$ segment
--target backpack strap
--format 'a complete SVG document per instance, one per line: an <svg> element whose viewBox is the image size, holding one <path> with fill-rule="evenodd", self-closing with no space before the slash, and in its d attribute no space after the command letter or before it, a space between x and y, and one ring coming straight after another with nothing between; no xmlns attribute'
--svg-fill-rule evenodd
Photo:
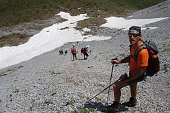
<svg viewBox="0 0 170 113"><path fill-rule="evenodd" d="M135 62L137 62L137 60L138 52L143 49L146 49L147 48L145 44L144 44L140 46L135 50L134 57Z"/></svg>

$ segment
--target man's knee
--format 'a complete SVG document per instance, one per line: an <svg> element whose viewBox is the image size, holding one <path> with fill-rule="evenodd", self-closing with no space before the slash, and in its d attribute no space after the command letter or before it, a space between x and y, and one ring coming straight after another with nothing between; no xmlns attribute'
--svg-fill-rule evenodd
<svg viewBox="0 0 170 113"><path fill-rule="evenodd" d="M114 84L113 85L113 90L120 90L122 88L127 86L129 84L127 84L122 81L118 81Z"/></svg>

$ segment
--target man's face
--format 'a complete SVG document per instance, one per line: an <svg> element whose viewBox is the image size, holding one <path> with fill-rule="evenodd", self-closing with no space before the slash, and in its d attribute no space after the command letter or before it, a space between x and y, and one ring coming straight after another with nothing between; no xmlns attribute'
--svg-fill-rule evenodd
<svg viewBox="0 0 170 113"><path fill-rule="evenodd" d="M133 45L137 44L137 42L141 39L141 35L138 31L132 30L134 31L131 31L128 33L129 39L130 44Z"/></svg>

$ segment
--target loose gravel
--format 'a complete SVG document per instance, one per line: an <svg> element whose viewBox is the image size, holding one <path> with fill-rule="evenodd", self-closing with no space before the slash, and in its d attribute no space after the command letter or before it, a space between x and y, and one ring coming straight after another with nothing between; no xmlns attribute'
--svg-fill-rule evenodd
<svg viewBox="0 0 170 113"><path fill-rule="evenodd" d="M70 50L72 43L68 43L59 48L36 57L28 61L12 66L0 70L0 113L69 113L85 106L87 108L94 108L96 113L101 113L106 104L108 95L107 90L99 95L88 104L86 103L89 99L109 85L109 81L111 73L112 66L109 60L114 57L122 58L129 54L128 40L127 31L105 28L99 28L96 32L97 35L111 36L111 39L102 41L80 42L76 46L79 51L78 56L79 60L72 61L70 52L66 55L59 55L58 51L62 48L65 49ZM138 103L136 107L132 108L128 108L128 111L122 108L122 113L170 113L170 76L169 72L170 62L170 18L157 22L145 26L159 27L156 29L151 30L147 29L142 31L144 40L154 40L158 46L160 52L159 54L161 65L161 70L156 77L148 77L146 81L140 82L138 86L138 93L137 97ZM170 0L134 13L132 17L126 17L129 18L134 18L138 19L149 18L170 17ZM120 75L128 71L128 64L122 64L114 66L112 82L116 81ZM88 60L80 60L84 57L80 53L80 48L90 44L91 53ZM129 87L127 87L122 89L122 95L121 102L129 101L130 96ZM111 89L109 103L113 102L113 93Z"/></svg>

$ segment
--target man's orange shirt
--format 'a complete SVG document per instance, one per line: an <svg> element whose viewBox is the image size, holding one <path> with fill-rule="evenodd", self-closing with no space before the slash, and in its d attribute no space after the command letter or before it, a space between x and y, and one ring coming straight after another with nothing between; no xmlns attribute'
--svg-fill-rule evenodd
<svg viewBox="0 0 170 113"><path fill-rule="evenodd" d="M138 49L136 48L144 44L143 42L139 42L141 43L137 46L132 46L131 51L131 55L132 55L130 59L130 75L134 75L136 72L137 68L147 69L145 68L148 66L148 62L149 56L147 49L143 49L138 52L137 62L135 62L134 57L135 50Z"/></svg>

